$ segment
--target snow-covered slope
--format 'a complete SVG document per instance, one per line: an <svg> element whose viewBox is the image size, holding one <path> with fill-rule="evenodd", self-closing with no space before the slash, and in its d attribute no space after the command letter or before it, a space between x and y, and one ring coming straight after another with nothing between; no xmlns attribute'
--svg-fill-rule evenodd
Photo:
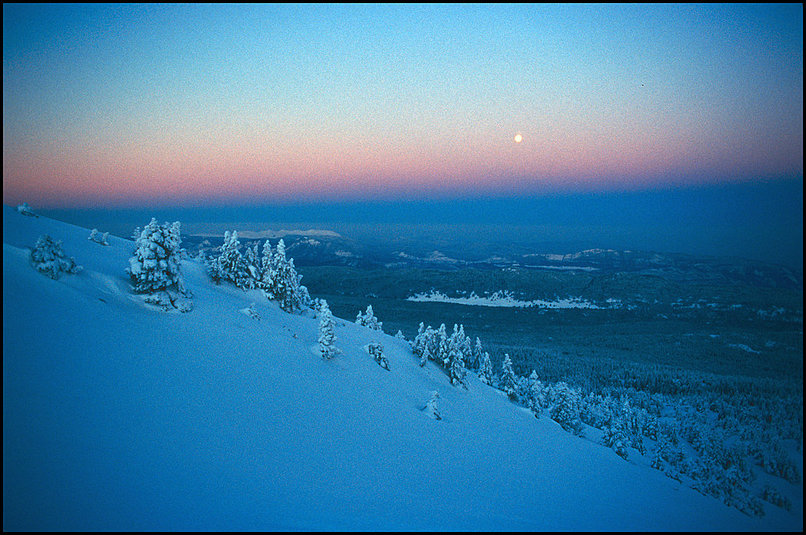
<svg viewBox="0 0 806 535"><path fill-rule="evenodd" d="M193 293L194 309L188 313L167 313L148 307L131 290L125 271L134 244L111 236L108 248L88 240L89 230L41 217L26 217L3 207L3 530L750 530L803 529L775 507L762 519L752 518L677 483L659 472L626 462L609 449L568 434L549 418L538 419L471 375L468 390L451 386L446 375L430 362L422 369L406 342L338 319L336 345L343 353L327 362L317 354L318 321L312 315L288 315L260 294L212 284L197 261L183 262L186 285ZM63 241L65 252L85 268L81 273L52 280L34 271L28 260L30 249L42 233ZM363 348L373 340L382 343L392 370L381 369ZM443 420L435 420L421 409L436 389ZM260 320L242 313L252 302Z"/></svg>

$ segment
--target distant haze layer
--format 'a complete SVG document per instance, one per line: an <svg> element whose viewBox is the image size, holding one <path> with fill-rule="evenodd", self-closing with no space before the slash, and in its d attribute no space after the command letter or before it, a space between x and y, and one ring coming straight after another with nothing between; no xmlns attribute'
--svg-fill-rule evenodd
<svg viewBox="0 0 806 535"><path fill-rule="evenodd" d="M473 255L473 241L518 243L537 253L568 253L590 248L630 249L718 256L734 256L803 268L803 179L799 177L788 180L623 193L598 193L499 198L489 197L431 200L246 205L78 210L39 210L54 218L128 237L135 226L142 226L155 216L158 220L181 220L184 233L223 234L224 230L249 231L244 236L278 237L283 230L330 230L349 238L378 244L391 237L418 237L424 241L466 243L468 254Z"/></svg>

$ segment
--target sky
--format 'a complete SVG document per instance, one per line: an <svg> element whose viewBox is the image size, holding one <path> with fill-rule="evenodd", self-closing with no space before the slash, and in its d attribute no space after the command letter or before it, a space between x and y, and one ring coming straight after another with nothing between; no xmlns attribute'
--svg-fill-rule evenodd
<svg viewBox="0 0 806 535"><path fill-rule="evenodd" d="M24 203L88 227L113 226L122 237L157 213L170 220L235 221L259 226L278 222L374 224L381 235L392 225L473 223L531 229L537 240L563 249L586 246L734 255L803 266L803 9L801 4L569 5L514 4L296 5L37 5L3 4L3 204ZM456 239L473 235L460 229Z"/></svg>
<svg viewBox="0 0 806 535"><path fill-rule="evenodd" d="M581 192L616 192L803 177L803 5L288 5L3 5L3 193L6 204L24 201L44 207L167 206L526 196Z"/></svg>

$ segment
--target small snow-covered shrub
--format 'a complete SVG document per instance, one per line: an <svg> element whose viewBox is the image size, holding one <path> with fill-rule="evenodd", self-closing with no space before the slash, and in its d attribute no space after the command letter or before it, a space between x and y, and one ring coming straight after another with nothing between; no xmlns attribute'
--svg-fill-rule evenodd
<svg viewBox="0 0 806 535"><path fill-rule="evenodd" d="M17 212L26 216L39 217L25 201L16 207Z"/></svg>
<svg viewBox="0 0 806 535"><path fill-rule="evenodd" d="M101 245L108 246L109 244L107 240L109 233L107 232L100 234L97 229L93 228L87 240L93 241Z"/></svg>
<svg viewBox="0 0 806 535"><path fill-rule="evenodd" d="M62 242L54 239L48 235L41 235L30 255L32 263L37 270L53 279L59 279L62 273L74 274L79 272L83 269L82 266L77 265L73 257L67 257L62 249Z"/></svg>
<svg viewBox="0 0 806 535"><path fill-rule="evenodd" d="M256 320L260 321L261 318L255 308L255 304L253 302L248 308L244 309L243 310L244 313L250 317Z"/></svg>
<svg viewBox="0 0 806 535"><path fill-rule="evenodd" d="M431 417L437 420L442 420L438 407L438 403L439 395L438 391L433 391L430 398L425 405L422 410Z"/></svg>
<svg viewBox="0 0 806 535"><path fill-rule="evenodd" d="M369 353L380 366L387 370L390 370L388 361L383 353L383 348L381 344L376 342L368 344L367 349Z"/></svg>

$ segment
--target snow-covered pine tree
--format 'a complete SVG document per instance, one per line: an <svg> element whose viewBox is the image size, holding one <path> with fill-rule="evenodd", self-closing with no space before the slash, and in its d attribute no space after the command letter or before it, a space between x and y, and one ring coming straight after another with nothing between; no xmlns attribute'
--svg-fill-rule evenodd
<svg viewBox="0 0 806 535"><path fill-rule="evenodd" d="M274 267L273 254L272 248L268 238L264 243L262 249L260 261L260 278L256 286L263 291L268 299L274 299L274 295L275 279L276 275Z"/></svg>
<svg viewBox="0 0 806 535"><path fill-rule="evenodd" d="M272 254L270 266L273 275L272 294L275 300L282 301L288 293L287 283L288 279L288 265L285 248L284 240L280 239Z"/></svg>
<svg viewBox="0 0 806 535"><path fill-rule="evenodd" d="M583 430L583 425L579 416L581 395L579 391L572 388L564 382L559 382L553 385L552 405L550 409L550 417L561 425L564 429L577 435L581 435Z"/></svg>
<svg viewBox="0 0 806 535"><path fill-rule="evenodd" d="M472 346L470 338L466 336L463 325L460 325L460 348L464 365L463 367L467 367L469 362L471 362L473 358L473 353Z"/></svg>
<svg viewBox="0 0 806 535"><path fill-rule="evenodd" d="M659 434L657 438L656 448L653 454L651 462L651 467L661 471L666 471L667 459L669 457L671 446L665 435Z"/></svg>
<svg viewBox="0 0 806 535"><path fill-rule="evenodd" d="M180 225L179 221L169 224L159 225L153 217L151 222L143 229L135 244L137 249L129 260L129 268L126 270L134 283L134 290L139 293L152 293L160 291L175 290L182 294L186 294L181 269L181 260L179 254L181 241L180 232Z"/></svg>
<svg viewBox="0 0 806 535"><path fill-rule="evenodd" d="M478 373L479 378L484 384L492 385L493 381L493 371L491 361L489 357L489 353L484 352L480 362Z"/></svg>
<svg viewBox="0 0 806 535"><path fill-rule="evenodd" d="M246 269L245 274L248 275L244 281L246 289L252 289L257 288L262 277L261 270L261 264L258 255L258 245L256 241L252 247L246 246L243 257L244 263Z"/></svg>
<svg viewBox="0 0 806 535"><path fill-rule="evenodd" d="M31 252L30 258L36 270L55 280L60 278L62 273L74 274L79 272L83 269L82 266L77 265L73 257L67 257L62 248L62 242L54 239L48 235L41 235Z"/></svg>
<svg viewBox="0 0 806 535"><path fill-rule="evenodd" d="M430 325L426 328L422 322L421 322L419 326L417 335L412 343L413 350L416 356L421 358L422 365L424 365L423 356L427 351L428 355L427 359L434 360L436 351L435 332Z"/></svg>
<svg viewBox="0 0 806 535"><path fill-rule="evenodd" d="M437 352L432 353L435 359L442 365L448 360L449 350L449 341L446 328L444 323L442 323L439 328L436 334Z"/></svg>
<svg viewBox="0 0 806 535"><path fill-rule="evenodd" d="M217 260L218 264L218 270L220 270L221 278L231 281L238 287L244 289L248 289L249 285L249 273L246 263L240 250L240 243L238 239L237 231L230 232L225 230L224 241L221 247L221 252Z"/></svg>
<svg viewBox="0 0 806 535"><path fill-rule="evenodd" d="M455 386L462 385L466 387L466 383L465 379L466 373L462 356L461 350L459 346L454 346L450 351L449 374L451 384Z"/></svg>
<svg viewBox="0 0 806 535"><path fill-rule="evenodd" d="M205 267L206 265L208 275L217 286L225 276L224 272L222 268L219 256L213 256L204 259Z"/></svg>
<svg viewBox="0 0 806 535"><path fill-rule="evenodd" d="M412 350L416 356L421 357L423 350L425 342L424 337L425 330L425 326L423 322L420 321L417 334L414 339L411 343Z"/></svg>
<svg viewBox="0 0 806 535"><path fill-rule="evenodd" d="M330 359L337 355L339 351L334 345L336 339L335 330L335 322L327 303L324 299L321 298L319 312L320 319L319 330L319 336L318 341L321 354L324 359Z"/></svg>
<svg viewBox="0 0 806 535"><path fill-rule="evenodd" d="M459 351L458 329L458 325L454 324L453 328L452 333L448 339L447 346L447 352L443 356L443 365L448 369L455 353Z"/></svg>
<svg viewBox="0 0 806 535"><path fill-rule="evenodd" d="M285 289L276 297L281 308L287 312L293 312L302 308L300 301L300 278L295 269L293 259L287 257L285 263L279 268L277 276L282 282L281 286Z"/></svg>
<svg viewBox="0 0 806 535"><path fill-rule="evenodd" d="M528 393L528 406L537 417L541 414L546 404L546 396L544 387L537 375L536 371L533 370L528 379L529 390Z"/></svg>
<svg viewBox="0 0 806 535"><path fill-rule="evenodd" d="M426 329L425 334L425 344L428 349L429 355L430 360L438 361L439 344L439 340L437 335L437 331L435 330L429 325Z"/></svg>
<svg viewBox="0 0 806 535"><path fill-rule="evenodd" d="M619 414L614 414L606 424L603 430L602 444L614 450L621 458L628 459L628 446L629 440L625 431L623 422Z"/></svg>
<svg viewBox="0 0 806 535"><path fill-rule="evenodd" d="M520 404L528 405L529 398L530 394L529 382L528 377L520 376L516 376L516 387L515 398Z"/></svg>
<svg viewBox="0 0 806 535"><path fill-rule="evenodd" d="M432 356L430 352L429 346L427 344L423 346L422 354L421 352L419 364L422 368L423 367L425 366L428 360L432 359Z"/></svg>
<svg viewBox="0 0 806 535"><path fill-rule="evenodd" d="M517 379L513 369L511 359L509 355L505 353L505 357L502 363L502 371L499 380L499 389L506 393L512 400L516 397Z"/></svg>
<svg viewBox="0 0 806 535"><path fill-rule="evenodd" d="M369 328L375 330L382 331L382 322L379 322L375 316L371 305L368 305L365 313L363 315L360 311L357 315L355 323Z"/></svg>
<svg viewBox="0 0 806 535"><path fill-rule="evenodd" d="M470 362L468 362L468 368L474 370L478 370L480 365L483 354L483 348L480 339L476 337L475 345L474 345Z"/></svg>

